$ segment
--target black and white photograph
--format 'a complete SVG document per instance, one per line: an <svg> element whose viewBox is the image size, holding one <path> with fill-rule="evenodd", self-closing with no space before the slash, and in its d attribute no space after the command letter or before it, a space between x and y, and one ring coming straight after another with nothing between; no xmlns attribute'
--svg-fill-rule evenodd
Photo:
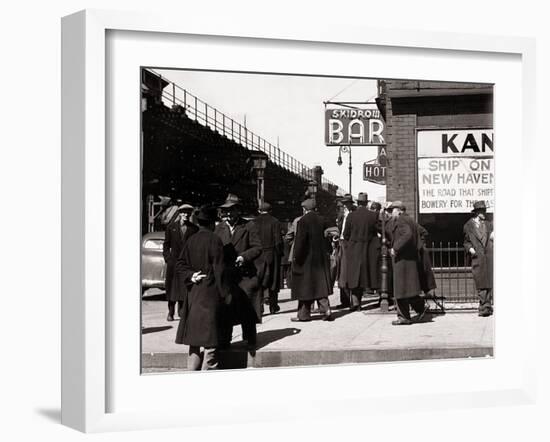
<svg viewBox="0 0 550 442"><path fill-rule="evenodd" d="M141 67L141 364L142 374L212 370L289 367L494 357L496 303L493 284L495 169L495 140L493 126L493 84L404 79L362 78Z"/></svg>

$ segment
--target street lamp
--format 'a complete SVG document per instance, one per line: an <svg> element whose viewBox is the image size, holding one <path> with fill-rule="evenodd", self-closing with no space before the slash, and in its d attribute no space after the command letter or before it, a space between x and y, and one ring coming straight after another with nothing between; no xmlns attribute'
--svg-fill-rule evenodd
<svg viewBox="0 0 550 442"><path fill-rule="evenodd" d="M341 166L343 162L342 159L342 153L348 153L349 155L349 163L348 167L349 173L349 193L351 196L352 192L352 161L351 150L351 146L339 146L339 153L337 161L337 165Z"/></svg>
<svg viewBox="0 0 550 442"><path fill-rule="evenodd" d="M257 197L258 207L264 202L264 172L267 166L268 155L261 151L256 150L251 152L250 156L252 160L252 167L256 174L257 193Z"/></svg>

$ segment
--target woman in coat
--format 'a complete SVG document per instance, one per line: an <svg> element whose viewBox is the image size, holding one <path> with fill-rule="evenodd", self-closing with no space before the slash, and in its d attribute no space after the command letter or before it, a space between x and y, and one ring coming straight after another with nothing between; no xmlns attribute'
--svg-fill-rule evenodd
<svg viewBox="0 0 550 442"><path fill-rule="evenodd" d="M201 229L188 240L176 265L177 274L182 285L188 285L190 289L181 312L181 317L176 336L176 343L189 345L188 370L213 369L218 367L216 348L219 344L219 316L223 303L230 303L229 287L225 270L223 245L221 240L213 231L217 212L216 208L202 208L197 217ZM201 365L200 348L204 347L204 359Z"/></svg>

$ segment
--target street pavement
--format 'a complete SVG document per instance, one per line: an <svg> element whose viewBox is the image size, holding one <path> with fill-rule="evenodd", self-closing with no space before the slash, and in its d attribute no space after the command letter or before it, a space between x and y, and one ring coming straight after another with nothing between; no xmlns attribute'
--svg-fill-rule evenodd
<svg viewBox="0 0 550 442"><path fill-rule="evenodd" d="M363 303L363 310L359 312L350 312L346 309L334 311L335 320L331 322L322 321L319 315L310 322L291 322L290 318L296 315L297 302L290 299L290 290L285 289L280 292L280 314L264 316L263 323L258 325L258 348L254 356L248 353L242 338L240 326L234 327L231 349L220 354L220 363L225 368L300 366L365 362L380 362L409 360L484 357L493 356L494 327L493 317L484 318L478 317L475 311L448 312L443 315L435 314L430 321L404 326L393 326L390 322L396 318L395 312L381 313L378 308L377 297L368 297ZM187 363L187 346L174 343L179 320L166 322L167 304L161 292L155 294L150 291L142 299L142 373L185 370ZM330 298L331 307L339 303L338 288Z"/></svg>

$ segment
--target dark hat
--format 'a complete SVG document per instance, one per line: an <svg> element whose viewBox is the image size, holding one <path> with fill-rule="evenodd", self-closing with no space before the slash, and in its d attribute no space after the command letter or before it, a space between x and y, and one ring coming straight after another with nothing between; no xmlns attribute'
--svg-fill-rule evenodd
<svg viewBox="0 0 550 442"><path fill-rule="evenodd" d="M368 194L363 192L358 193L357 202L364 202L364 203L368 202Z"/></svg>
<svg viewBox="0 0 550 442"><path fill-rule="evenodd" d="M188 204L183 204L178 207L178 211L182 211L191 212L195 209L194 208L192 205Z"/></svg>
<svg viewBox="0 0 550 442"><path fill-rule="evenodd" d="M306 209L307 210L312 210L316 208L316 204L315 200L311 199L307 199L301 203L302 207Z"/></svg>
<svg viewBox="0 0 550 442"><path fill-rule="evenodd" d="M214 222L218 220L218 215L217 208L213 206L202 206L199 210L196 216L198 220L200 220L210 222Z"/></svg>
<svg viewBox="0 0 550 442"><path fill-rule="evenodd" d="M390 203L389 207L386 208L390 210L396 208L403 210L406 210L406 208L402 201L401 201L398 200L391 203Z"/></svg>
<svg viewBox="0 0 550 442"><path fill-rule="evenodd" d="M225 200L224 204L221 205L220 208L229 208L236 205L241 205L241 199L237 196L234 194L229 193Z"/></svg>
<svg viewBox="0 0 550 442"><path fill-rule="evenodd" d="M375 202L377 201L373 202L372 201L370 208L372 209L370 210L378 211L382 209L382 206L380 202Z"/></svg>
<svg viewBox="0 0 550 442"><path fill-rule="evenodd" d="M472 212L475 212L485 210L487 209L485 202L486 201L475 201L473 207Z"/></svg>
<svg viewBox="0 0 550 442"><path fill-rule="evenodd" d="M258 209L261 211L267 211L271 210L271 204L270 204L266 202L261 202Z"/></svg>

